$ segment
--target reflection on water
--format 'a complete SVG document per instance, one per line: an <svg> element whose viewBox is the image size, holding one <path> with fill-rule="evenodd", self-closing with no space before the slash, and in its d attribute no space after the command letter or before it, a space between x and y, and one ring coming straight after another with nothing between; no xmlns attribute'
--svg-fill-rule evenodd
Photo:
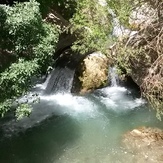
<svg viewBox="0 0 163 163"><path fill-rule="evenodd" d="M1 125L0 148L0 162L3 163L109 163L120 163L133 162L134 154L127 151L121 146L121 139L123 134L127 131L140 126L154 126L161 127L161 123L155 118L155 114L147 109L143 100L133 97L130 91L122 87L110 87L95 91L95 93L84 96L74 96L70 94L57 94L49 96L40 96L41 102L34 105L34 110L31 116L16 123L14 120L10 120Z"/></svg>

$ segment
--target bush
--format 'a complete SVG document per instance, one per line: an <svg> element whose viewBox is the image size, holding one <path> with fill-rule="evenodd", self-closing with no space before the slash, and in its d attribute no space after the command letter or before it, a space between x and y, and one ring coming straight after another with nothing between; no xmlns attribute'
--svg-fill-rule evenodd
<svg viewBox="0 0 163 163"><path fill-rule="evenodd" d="M73 50L77 50L81 53L85 53L89 51L95 51L102 50L102 48L105 48L106 43L109 38L109 34L111 34L112 28L111 14L108 11L108 6L103 6L96 0L91 1L89 0L84 0L82 1L77 3L76 12L73 16L71 20L72 27L71 32L78 36L78 40L74 43Z"/></svg>

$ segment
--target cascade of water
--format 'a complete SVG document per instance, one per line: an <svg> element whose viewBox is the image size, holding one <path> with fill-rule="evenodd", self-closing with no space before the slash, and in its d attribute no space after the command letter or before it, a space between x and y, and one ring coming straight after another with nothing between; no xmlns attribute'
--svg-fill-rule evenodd
<svg viewBox="0 0 163 163"><path fill-rule="evenodd" d="M109 70L109 75L111 83L111 86L116 87L118 85L119 81L118 74L116 72L116 68L114 67L110 67Z"/></svg>
<svg viewBox="0 0 163 163"><path fill-rule="evenodd" d="M71 95L70 92L72 85L74 73L74 70L70 69L66 67L62 68L57 67L57 68L53 70L51 74L48 76L47 81L42 86L47 88L43 91L45 91L46 95L42 94L42 90L38 89L37 92L39 95L40 103L36 104L33 104L33 108L34 108L30 117L25 118L18 122L12 119L5 123L2 127L2 131L5 135L10 136L14 133L24 132L28 129L41 124L41 122L53 116L60 116L68 115L71 117L80 118L82 117L84 119L92 117L99 117L101 114L100 110L103 110L105 112L111 112L111 114L116 111L116 114L120 114L124 112L128 112L131 110L144 104L144 102L140 99L133 99L132 96L128 95L126 88L118 86L118 76L116 73L116 67L110 67L109 75L111 80L111 87L107 87L102 89L97 90L97 92L89 94L85 96L79 96Z"/></svg>
<svg viewBox="0 0 163 163"><path fill-rule="evenodd" d="M64 68L56 67L58 68L56 68L51 72L50 77L48 80L48 82L45 90L45 94L53 94L57 92L68 92L70 93L72 86L72 85L74 74L75 71L66 67Z"/></svg>

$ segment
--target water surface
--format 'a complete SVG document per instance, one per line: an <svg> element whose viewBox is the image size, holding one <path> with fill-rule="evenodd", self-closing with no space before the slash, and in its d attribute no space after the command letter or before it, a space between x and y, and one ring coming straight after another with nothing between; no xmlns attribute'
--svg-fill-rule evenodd
<svg viewBox="0 0 163 163"><path fill-rule="evenodd" d="M161 122L156 119L155 113L147 108L144 100L136 97L130 91L123 87L115 87L113 86L98 90L91 94L83 96L74 96L69 93L55 93L57 94L47 96L40 94L40 103L34 105L34 109L32 114L29 118L25 118L19 122L15 122L15 120L9 120L1 125L0 134L0 163L109 163L120 163L133 162L132 158L134 157L135 153L129 152L124 149L121 143L122 135L126 132L140 126L162 127Z"/></svg>

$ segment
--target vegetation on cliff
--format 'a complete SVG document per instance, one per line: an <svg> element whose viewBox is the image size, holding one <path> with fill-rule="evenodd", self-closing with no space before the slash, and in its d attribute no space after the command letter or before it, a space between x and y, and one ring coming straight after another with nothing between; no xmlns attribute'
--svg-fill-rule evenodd
<svg viewBox="0 0 163 163"><path fill-rule="evenodd" d="M140 12L140 8L144 9L146 7L145 13L143 13L147 20L143 21L141 20L137 22L137 27L139 27L137 33L123 40L122 42L118 43L116 48L119 55L116 58L121 67L125 68L127 72L140 87L141 88L142 96L146 98L154 109L156 109L158 118L161 119L161 115L163 115L163 48L162 50L163 44L163 12L161 12L163 9L163 2L155 2L151 0L147 0L146 3L141 4L137 12Z"/></svg>
<svg viewBox="0 0 163 163"><path fill-rule="evenodd" d="M162 113L162 101L163 95L162 76L162 20L163 16L161 11L163 7L163 3L159 1L149 0L136 1L126 0L123 1L119 0L84 0L80 1L68 0L36 0L38 1L30 0L29 2L17 3L10 6L0 5L0 81L0 114L3 115L9 110L13 102L19 97L25 94L31 86L31 77L47 71L48 66L52 65L53 61L53 56L56 48L56 44L59 39L59 32L63 33L67 33L76 37L71 48L76 52L83 54L96 51L102 51L115 61L119 65L125 69L128 73L142 89L142 95L144 96L151 102L152 106ZM152 8L155 12L154 21L148 24L144 23L140 24L135 21L130 22L130 15L146 4ZM123 35L122 42L117 47L118 49L115 56L112 52L107 53L117 37L113 34L118 26L123 29L127 28L129 31L133 30L137 30L137 34L130 37ZM66 26L61 27L62 31L59 31L57 22L58 20L67 22ZM47 17L54 19L53 24L49 23ZM136 70L139 70L143 73L135 74ZM16 113L18 116L18 110L23 113L22 109L19 108ZM139 74L143 74L145 78L141 78ZM25 104L22 108L27 108ZM25 114L28 114L25 109Z"/></svg>
<svg viewBox="0 0 163 163"><path fill-rule="evenodd" d="M119 22L125 26L127 26L130 12L131 12L132 8L131 3L130 5L130 0L120 1L112 0L114 1L106 0L91 0L93 1L87 0L83 0L79 2L78 2L76 6L76 12L75 12L70 20L71 24L71 28L70 31L76 35L77 35L77 39L74 43L72 47L73 50L77 50L81 53L85 53L91 51L101 51L105 53L106 55L106 49L112 44L114 39L113 32L113 28L115 25L115 17Z"/></svg>

